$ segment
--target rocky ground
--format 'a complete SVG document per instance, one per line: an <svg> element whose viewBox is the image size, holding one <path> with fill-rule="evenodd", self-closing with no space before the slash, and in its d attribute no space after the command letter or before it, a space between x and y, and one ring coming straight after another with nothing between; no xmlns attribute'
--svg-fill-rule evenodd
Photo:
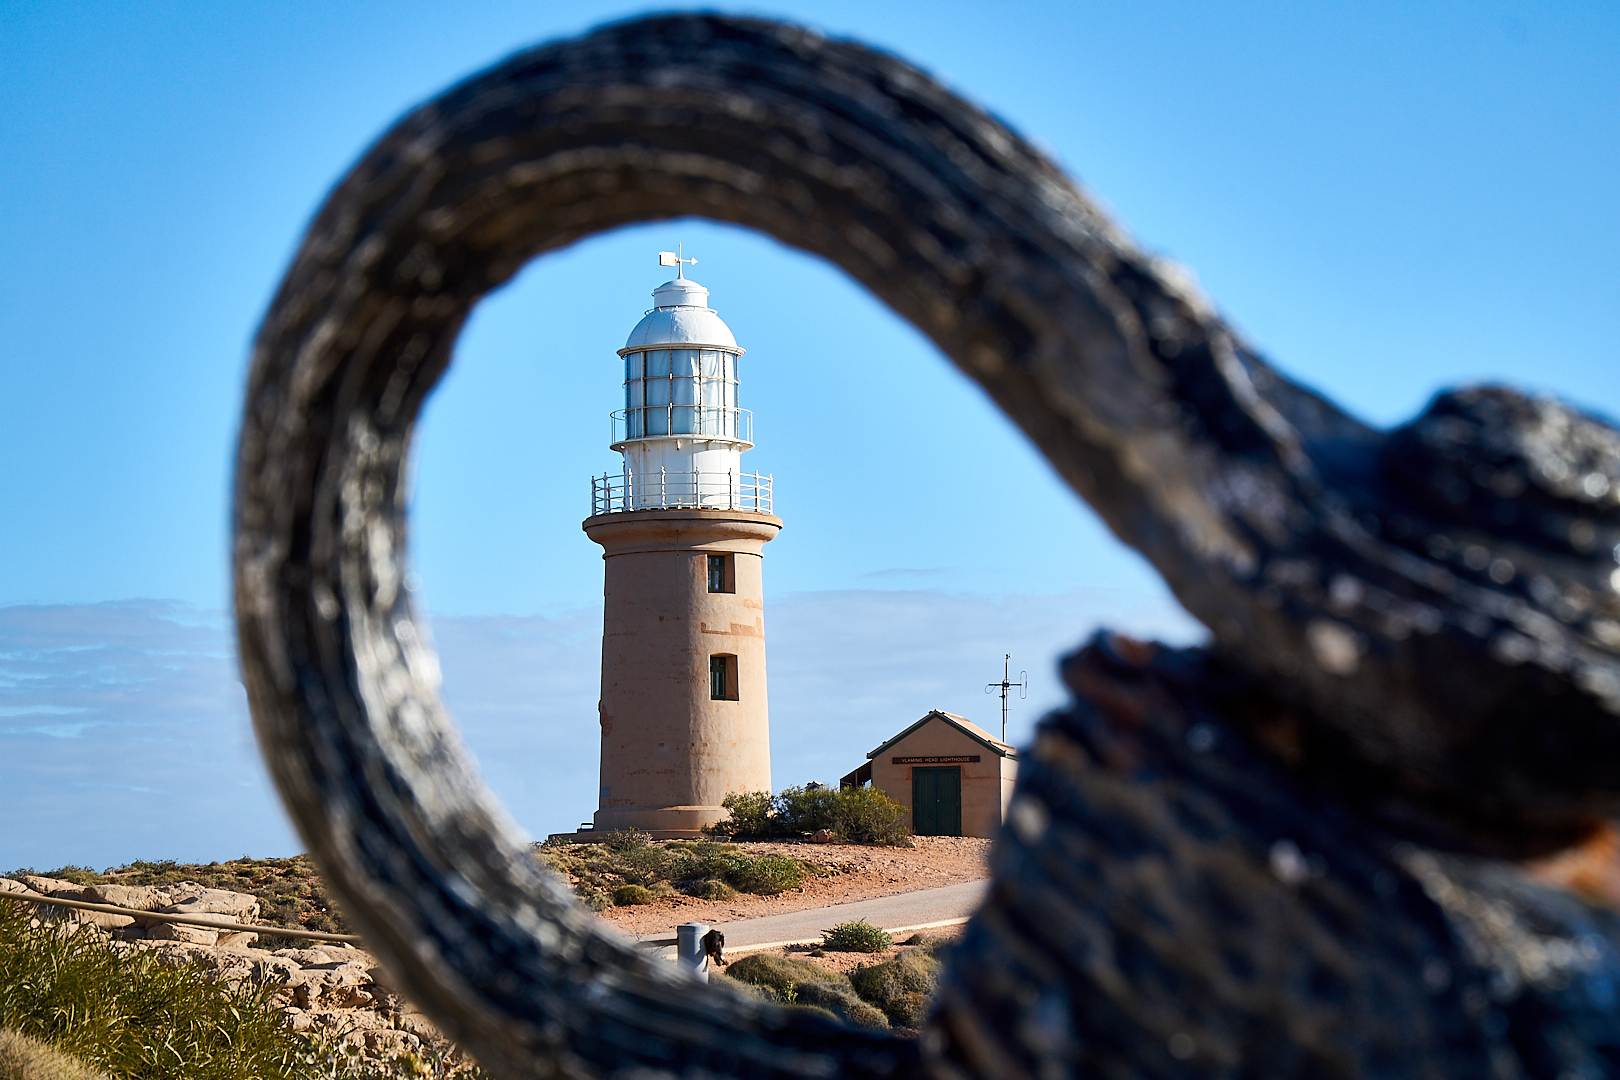
<svg viewBox="0 0 1620 1080"><path fill-rule="evenodd" d="M268 985L293 1029L317 1033L380 1067L405 1055L420 1055L441 1063L440 1076L459 1071L454 1052L426 1018L387 986L373 957L353 946L291 941L280 936L236 933L147 920L134 916L41 908L46 919L69 918L93 925L102 935L154 953L160 963L177 967L194 964L208 978ZM694 919L714 923L828 906L972 880L985 876L989 841L965 838L917 838L911 849L799 843L739 843L750 855L786 854L817 868L800 887L771 897L741 893L724 900L705 900L683 895L661 897L648 904L606 909L599 917L628 934L672 934L674 926ZM43 895L156 912L202 914L260 925L273 917L277 925L343 931L341 918L327 906L312 865L303 859L243 860L203 866L144 864L99 873L82 868L65 868L74 879L22 873L0 880L0 894L25 890ZM899 945L878 954L824 953L801 945L779 953L819 965L835 976L897 956ZM216 887L239 883L249 891Z"/></svg>
<svg viewBox="0 0 1620 1080"><path fill-rule="evenodd" d="M301 942L299 947L258 948L258 935L142 919L139 915L123 915L41 906L38 917L46 921L72 920L130 948L151 952L159 964L177 968L193 966L208 980L267 986L291 1028L325 1037L336 1052L360 1057L364 1072L378 1074L394 1071L388 1067L407 1058L428 1063L426 1075L453 1076L468 1070L444 1037L400 995L387 988L374 957L350 945ZM160 886L82 885L62 879L24 874L15 879L0 878L0 895L24 890L47 896L169 914L195 914L257 924L261 916L259 899L253 895L183 882ZM285 940L272 936L271 945Z"/></svg>

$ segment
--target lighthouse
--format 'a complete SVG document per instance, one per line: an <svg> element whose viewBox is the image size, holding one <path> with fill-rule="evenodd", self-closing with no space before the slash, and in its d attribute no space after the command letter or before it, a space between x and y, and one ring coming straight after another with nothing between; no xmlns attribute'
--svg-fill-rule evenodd
<svg viewBox="0 0 1620 1080"><path fill-rule="evenodd" d="M622 455L621 471L593 478L592 513L581 526L604 556L604 619L600 702L601 752L599 802L593 830L643 829L660 838L693 837L728 814L720 805L727 792L771 791L762 576L762 549L783 526L772 512L772 477L743 471L742 454L753 447L752 416L739 406L739 367L744 351L708 301L708 290L684 275L686 259L660 252L660 264L677 266L676 277L653 290L653 303L618 354L623 364L624 407L612 414L612 449Z"/></svg>

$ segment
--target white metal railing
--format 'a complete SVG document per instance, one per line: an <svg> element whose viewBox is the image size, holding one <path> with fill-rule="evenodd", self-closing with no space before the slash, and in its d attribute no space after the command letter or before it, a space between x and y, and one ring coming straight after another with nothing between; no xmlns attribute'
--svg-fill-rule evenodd
<svg viewBox="0 0 1620 1080"><path fill-rule="evenodd" d="M692 508L772 512L773 478L767 474L718 471L669 471L661 469L657 472L608 474L592 478L592 515L638 510Z"/></svg>
<svg viewBox="0 0 1620 1080"><path fill-rule="evenodd" d="M616 411L610 414L611 444L616 447L625 442L637 439L682 437L711 438L737 441L752 444L752 415L750 410L729 406L675 404L643 406Z"/></svg>

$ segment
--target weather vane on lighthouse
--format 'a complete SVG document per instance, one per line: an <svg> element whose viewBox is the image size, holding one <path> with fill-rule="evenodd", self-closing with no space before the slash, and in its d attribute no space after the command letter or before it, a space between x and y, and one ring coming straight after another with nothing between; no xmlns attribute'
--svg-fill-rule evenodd
<svg viewBox="0 0 1620 1080"><path fill-rule="evenodd" d="M684 265L696 266L698 261L695 257L690 259L683 258L684 246L678 244L678 251L674 253L664 251L658 252L659 266L676 266L678 278L684 278Z"/></svg>
<svg viewBox="0 0 1620 1080"><path fill-rule="evenodd" d="M753 447L752 414L738 406L740 348L728 327L708 305L708 289L684 276L684 266L697 264L679 251L658 253L659 266L677 266L677 277L653 290L654 302L618 352L624 366L624 408L612 414L612 449L622 454L622 471L593 478L592 514L582 525L589 538L604 548L604 620L602 660L600 792L592 830L638 828L663 838L701 836L702 828L730 816L721 804L726 793L771 790L763 617L762 548L783 526L772 512L772 477L742 471L741 455Z"/></svg>

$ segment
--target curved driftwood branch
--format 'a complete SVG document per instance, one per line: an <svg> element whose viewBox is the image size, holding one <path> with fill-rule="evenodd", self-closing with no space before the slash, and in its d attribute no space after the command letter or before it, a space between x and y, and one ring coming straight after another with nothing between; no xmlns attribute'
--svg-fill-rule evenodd
<svg viewBox="0 0 1620 1080"><path fill-rule="evenodd" d="M1620 538L1620 445L1611 429L1554 404L1485 389L1444 398L1420 421L1391 435L1371 430L1263 365L1176 270L1141 252L1055 167L1012 132L898 59L788 26L714 17L666 17L627 23L516 56L408 114L365 155L315 218L256 342L239 452L235 520L236 607L244 677L270 771L338 899L388 969L450 1033L500 1076L599 1076L631 1070L798 1076L911 1074L920 1064L913 1044L823 1024L686 984L600 932L560 885L540 875L457 741L406 587L403 470L413 423L472 305L537 255L620 224L694 214L749 226L832 261L923 331L1004 408L1121 539L1145 554L1215 638L1214 652L1168 695L1242 703L1210 718L1266 749L1276 784L1303 784L1368 821L1452 846L1520 854L1559 847L1620 807L1620 619L1609 552ZM1046 897L1066 876L1059 854L1105 869L1113 853L1082 850L1100 780L1086 771L1108 747L1107 722L1083 737L1051 725L1024 807L1003 880L969 948L1040 948L975 980L954 967L940 1021L921 1044L931 1071L1031 1075L1083 1068L1092 1040L1114 1022L1187 1060L1163 1013L1083 1012L1074 994L1120 1002ZM1219 1016L1283 1023L1282 1005L1209 990ZM1457 949L1431 897L1397 892L1443 954ZM1232 849L1269 858L1258 819L1235 814ZM1119 762L1153 761L1156 743L1139 741ZM1374 864L1383 850L1366 838L1348 843Z"/></svg>

